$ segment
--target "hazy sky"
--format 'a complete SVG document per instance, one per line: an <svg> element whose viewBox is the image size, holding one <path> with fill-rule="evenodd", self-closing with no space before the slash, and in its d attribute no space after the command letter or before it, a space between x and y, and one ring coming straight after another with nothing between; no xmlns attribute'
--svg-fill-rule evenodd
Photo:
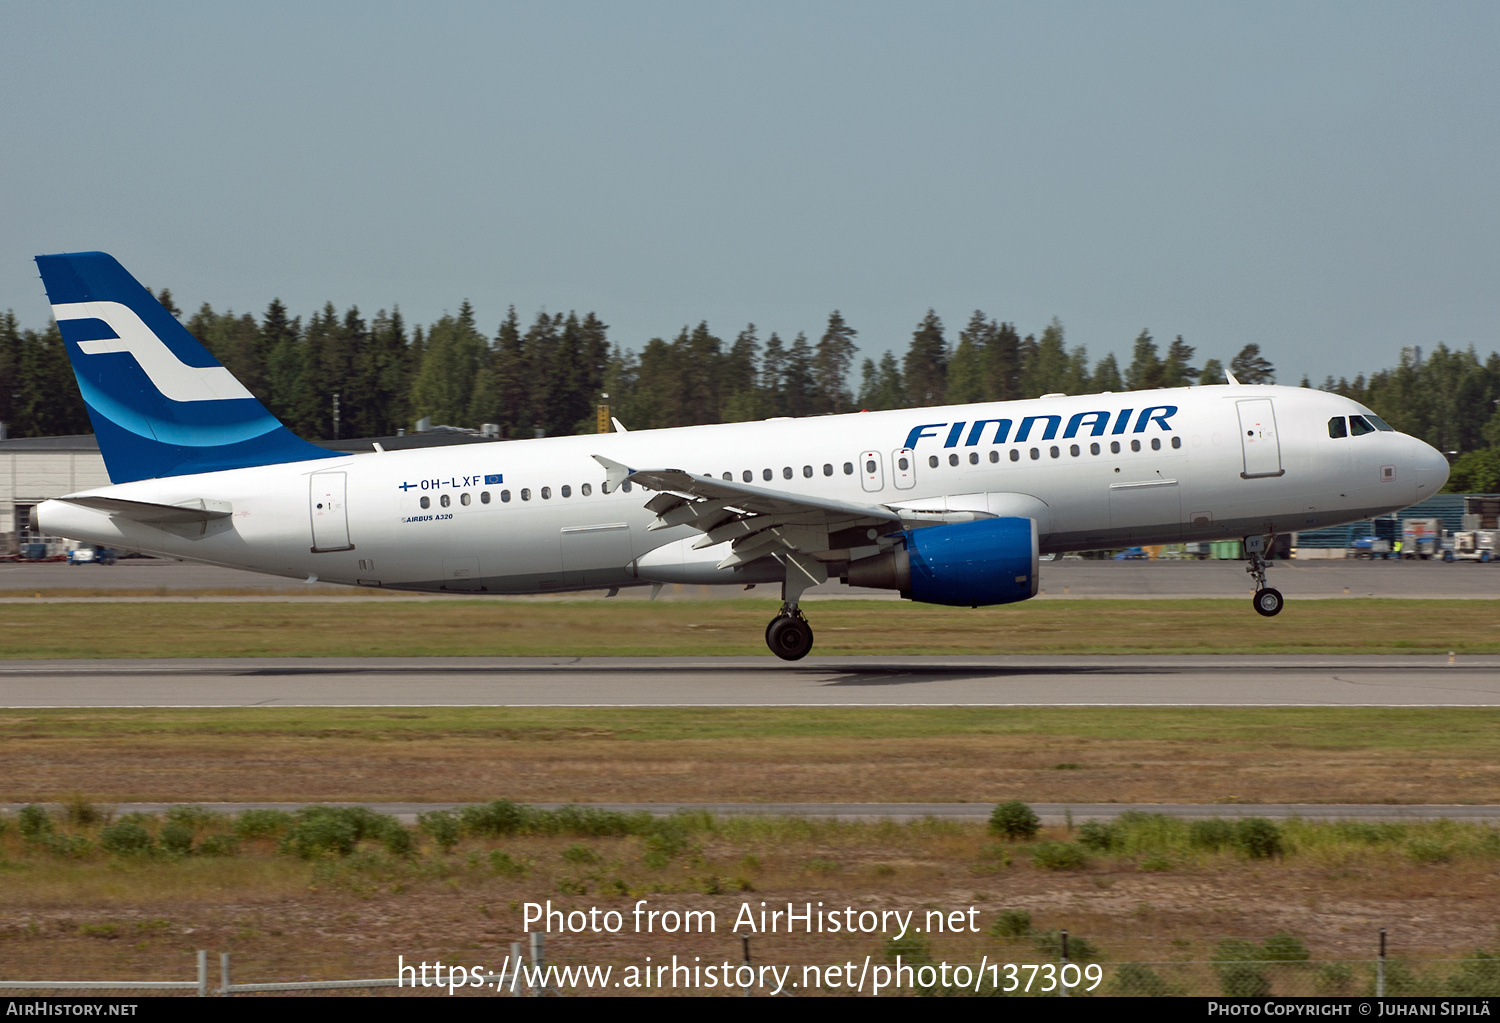
<svg viewBox="0 0 1500 1023"><path fill-rule="evenodd" d="M37 327L48 314L32 255L103 248L151 287L169 286L182 306L259 312L277 295L302 316L329 300L369 312L398 303L411 321L428 322L469 298L490 333L506 310L596 310L629 348L703 318L726 339L751 320L763 331L817 334L835 307L858 329L862 356L902 348L929 305L955 333L977 307L1028 332L1059 316L1071 343L1127 356L1143 326L1164 343L1179 332L1207 358L1259 342L1285 382L1392 366L1404 344L1500 347L1500 4L1488 3L880 3L672 3L88 2L0 0L0 304Z"/></svg>

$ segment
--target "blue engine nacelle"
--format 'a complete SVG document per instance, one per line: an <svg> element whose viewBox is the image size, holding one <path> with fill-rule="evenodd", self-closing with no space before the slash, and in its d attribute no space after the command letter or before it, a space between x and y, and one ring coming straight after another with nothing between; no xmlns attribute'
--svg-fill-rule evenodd
<svg viewBox="0 0 1500 1023"><path fill-rule="evenodd" d="M999 517L904 531L905 547L851 563L847 577L849 585L899 589L905 597L921 602L957 606L993 605L1026 600L1038 593L1038 543L1035 519L1016 517Z"/></svg>

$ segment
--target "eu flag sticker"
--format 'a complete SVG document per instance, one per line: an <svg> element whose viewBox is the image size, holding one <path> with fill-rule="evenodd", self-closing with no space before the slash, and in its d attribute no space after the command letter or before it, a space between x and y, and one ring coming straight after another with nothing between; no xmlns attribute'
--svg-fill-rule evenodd
<svg viewBox="0 0 1500 1023"><path fill-rule="evenodd" d="M494 474L492 475L485 475L484 480L485 485L498 485L503 483L503 474Z"/></svg>

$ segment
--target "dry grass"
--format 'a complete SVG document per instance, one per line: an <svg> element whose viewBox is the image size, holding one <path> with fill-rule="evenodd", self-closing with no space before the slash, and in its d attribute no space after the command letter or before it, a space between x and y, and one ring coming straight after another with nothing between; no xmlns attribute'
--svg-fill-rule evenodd
<svg viewBox="0 0 1500 1023"><path fill-rule="evenodd" d="M8 605L0 658L105 657L527 655L768 655L762 640L765 623L777 604L758 600L647 603L639 601L412 601L395 599L331 604L223 603L111 604L106 613L91 605ZM995 608L960 609L877 601L825 601L811 608L821 655L919 654L1252 653L1500 652L1500 602L1423 600L1293 601L1276 619L1262 619L1237 600L1198 600L1034 602Z"/></svg>
<svg viewBox="0 0 1500 1023"><path fill-rule="evenodd" d="M0 976L188 976L193 948L231 951L239 980L391 974L397 954L497 966L510 941L522 940L522 903L552 900L555 907L628 911L643 897L654 908L714 910L719 928L707 935L559 935L548 938L552 962L640 963L646 955L738 961L739 943L730 932L741 903L911 910L976 908L980 933L924 936L937 959L1036 961L1042 956L1031 940L1001 940L987 933L1001 910L1025 910L1035 930L1065 928L1097 945L1106 968L1125 959L1207 959L1223 937L1263 938L1280 930L1297 934L1318 960L1371 958L1377 928L1390 928L1395 954L1467 953L1495 942L1495 864L1500 846L1484 828L1447 824L1405 825L1376 842L1320 825L1288 825L1285 858L1253 861L1231 854L1172 849L1166 868L1151 867L1145 854L1091 855L1083 869L1051 872L1032 865L1027 846L999 843L978 826L943 823L842 823L773 819L717 820L691 825L686 846L664 864L648 862L649 839L558 837L467 838L448 856L426 846L410 861L367 848L351 857L307 862L276 854L271 841L254 842L229 859L103 858L57 861L22 845L12 828L0 844L7 908L0 926ZM879 935L757 935L753 947L758 962L829 963L884 954ZM1409 851L1420 842L1443 842L1453 851L1444 862L1418 863ZM525 877L504 876L490 865L494 849L527 866ZM1041 838L1065 841L1076 836L1055 828Z"/></svg>
<svg viewBox="0 0 1500 1023"><path fill-rule="evenodd" d="M1482 709L1280 708L848 708L823 716L793 708L625 709L576 708L266 709L200 710L9 710L0 719L0 801L50 801L78 791L103 801L467 801L497 797L549 802L873 801L1244 802L1500 803L1500 711Z"/></svg>

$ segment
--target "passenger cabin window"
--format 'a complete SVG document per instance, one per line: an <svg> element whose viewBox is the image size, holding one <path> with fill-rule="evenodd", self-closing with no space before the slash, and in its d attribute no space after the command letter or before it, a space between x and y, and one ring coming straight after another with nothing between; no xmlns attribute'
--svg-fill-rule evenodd
<svg viewBox="0 0 1500 1023"><path fill-rule="evenodd" d="M1038 448L1032 447L1029 452L1031 460L1038 460L1040 457L1040 452Z"/></svg>
<svg viewBox="0 0 1500 1023"><path fill-rule="evenodd" d="M1157 451L1161 449L1161 443L1160 438L1153 438L1151 442L1151 446L1153 451Z"/></svg>
<svg viewBox="0 0 1500 1023"><path fill-rule="evenodd" d="M977 452L971 452L969 455L969 463L972 465L978 465L980 460Z"/></svg>
<svg viewBox="0 0 1500 1023"><path fill-rule="evenodd" d="M901 471L907 471L910 467L910 462L908 458L903 456L898 459L898 466Z"/></svg>
<svg viewBox="0 0 1500 1023"><path fill-rule="evenodd" d="M1173 436L1172 438L1171 445L1173 449L1180 449L1182 445L1182 441L1180 436Z"/></svg>
<svg viewBox="0 0 1500 1023"><path fill-rule="evenodd" d="M621 488L622 491L627 494L631 492L633 488L633 484L628 481L622 483Z"/></svg>
<svg viewBox="0 0 1500 1023"><path fill-rule="evenodd" d="M1351 415L1349 418L1349 423L1352 435L1357 436L1375 432L1375 428L1364 416L1358 415Z"/></svg>
<svg viewBox="0 0 1500 1023"><path fill-rule="evenodd" d="M768 481L772 480L774 475L773 470L769 468L765 468L762 473L763 480Z"/></svg>
<svg viewBox="0 0 1500 1023"><path fill-rule="evenodd" d="M491 501L491 496L489 491L485 491L480 493L480 500L481 504L489 504Z"/></svg>
<svg viewBox="0 0 1500 1023"><path fill-rule="evenodd" d="M783 478L789 480L793 478L793 469L789 466L785 466L782 471Z"/></svg>
<svg viewBox="0 0 1500 1023"><path fill-rule="evenodd" d="M934 455L929 457L929 466L932 468L937 468L939 465L939 461L938 456Z"/></svg>
<svg viewBox="0 0 1500 1023"><path fill-rule="evenodd" d="M1014 462L1020 460L1020 453L1019 449L1011 449L1010 454L1010 460Z"/></svg>
<svg viewBox="0 0 1500 1023"><path fill-rule="evenodd" d="M511 492L508 490L502 490L501 495L501 503L509 503L511 500Z"/></svg>
<svg viewBox="0 0 1500 1023"><path fill-rule="evenodd" d="M876 473L878 467L876 462L872 459L866 461L865 472L872 475Z"/></svg>
<svg viewBox="0 0 1500 1023"><path fill-rule="evenodd" d="M543 500L549 500L551 497L551 487L542 487L540 491L540 495Z"/></svg>
<svg viewBox="0 0 1500 1023"><path fill-rule="evenodd" d="M810 478L814 475L814 471L812 465L804 465L802 472L804 478Z"/></svg>
<svg viewBox="0 0 1500 1023"><path fill-rule="evenodd" d="M430 498L424 495L420 499L419 505L422 509L426 509L430 507Z"/></svg>
<svg viewBox="0 0 1500 1023"><path fill-rule="evenodd" d="M582 496L590 496L592 491L591 484L586 483L581 486L581 492Z"/></svg>
<svg viewBox="0 0 1500 1023"><path fill-rule="evenodd" d="M1110 450L1112 454L1117 454L1121 452L1121 446L1119 442L1115 441L1110 443Z"/></svg>
<svg viewBox="0 0 1500 1023"><path fill-rule="evenodd" d="M529 488L524 488L520 491L521 501L527 501L531 500L531 492Z"/></svg>
<svg viewBox="0 0 1500 1023"><path fill-rule="evenodd" d="M469 506L471 503L471 495L466 492L460 495L460 504L464 506Z"/></svg>
<svg viewBox="0 0 1500 1023"><path fill-rule="evenodd" d="M1347 437L1347 429L1345 419L1341 416L1334 416L1328 422L1328 433L1330 438L1339 439Z"/></svg>
<svg viewBox="0 0 1500 1023"><path fill-rule="evenodd" d="M561 496L564 498L569 498L572 494L571 486L567 485L563 485L560 489Z"/></svg>
<svg viewBox="0 0 1500 1023"><path fill-rule="evenodd" d="M1060 456L1060 449L1056 446L1051 446L1049 450L1050 457L1055 459Z"/></svg>
<svg viewBox="0 0 1500 1023"><path fill-rule="evenodd" d="M999 451L996 449L992 449L989 454L989 459L991 463L998 463L1000 459Z"/></svg>
<svg viewBox="0 0 1500 1023"><path fill-rule="evenodd" d="M823 467L823 475L826 477L832 476L834 471L832 463L825 463Z"/></svg>
<svg viewBox="0 0 1500 1023"><path fill-rule="evenodd" d="M1134 452L1139 452L1141 449L1141 445L1139 440L1131 440L1131 450Z"/></svg>
<svg viewBox="0 0 1500 1023"><path fill-rule="evenodd" d="M843 471L845 475L852 475L854 471L854 467L852 462L845 462L843 465Z"/></svg>
<svg viewBox="0 0 1500 1023"><path fill-rule="evenodd" d="M1096 442L1090 445L1090 453L1096 456L1101 453L1101 446Z"/></svg>
<svg viewBox="0 0 1500 1023"><path fill-rule="evenodd" d="M1075 444L1070 446L1070 455L1073 457L1079 457L1081 454L1081 450L1080 446Z"/></svg>
<svg viewBox="0 0 1500 1023"><path fill-rule="evenodd" d="M450 506L451 500L449 495L443 494L440 498L440 505L445 508Z"/></svg>
<svg viewBox="0 0 1500 1023"><path fill-rule="evenodd" d="M959 463L959 459L957 454L949 454L949 464L952 466L957 466Z"/></svg>
<svg viewBox="0 0 1500 1023"><path fill-rule="evenodd" d="M753 481L753 472L749 470L745 470L742 474L742 482L749 483Z"/></svg>

